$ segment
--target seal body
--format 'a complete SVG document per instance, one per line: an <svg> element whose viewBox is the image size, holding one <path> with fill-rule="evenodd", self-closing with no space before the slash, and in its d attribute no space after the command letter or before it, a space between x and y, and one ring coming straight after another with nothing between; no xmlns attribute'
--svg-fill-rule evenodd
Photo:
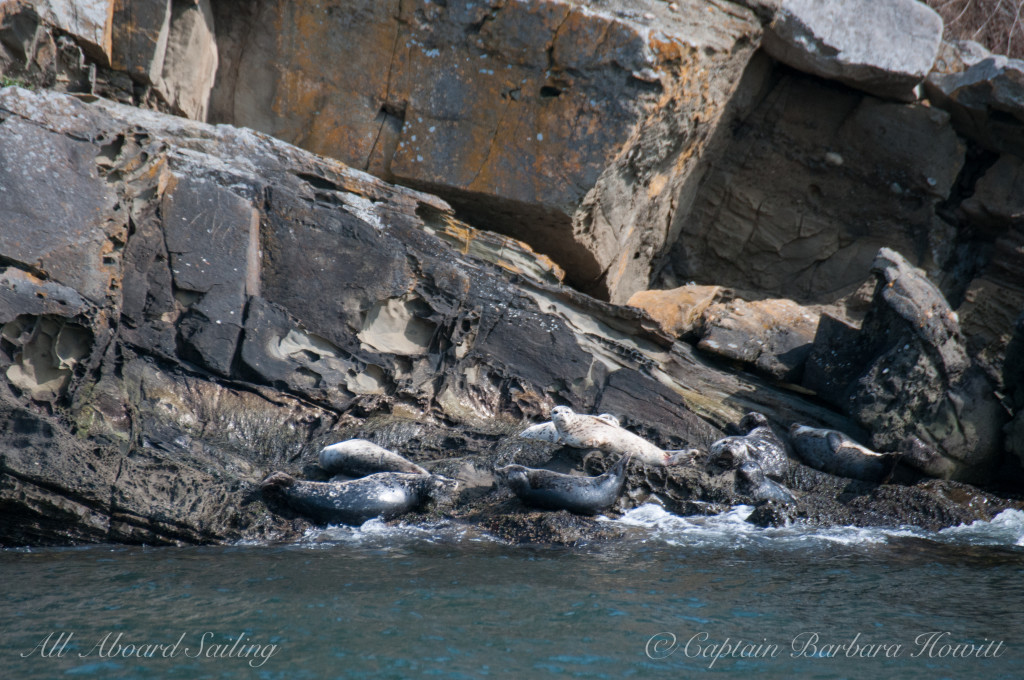
<svg viewBox="0 0 1024 680"><path fill-rule="evenodd" d="M724 469L737 469L744 460L751 460L759 464L765 474L776 479L781 478L789 468L789 463L785 445L777 436L764 415L755 411L744 415L739 424L745 435L727 437L717 441L710 447L708 462L709 466Z"/></svg>
<svg viewBox="0 0 1024 680"><path fill-rule="evenodd" d="M495 470L498 476L521 501L533 507L552 510L567 510L575 514L590 515L596 514L614 504L621 492L625 481L626 469L630 455L626 454L602 475L594 477L583 477L559 473L548 470L528 468L520 465L509 465Z"/></svg>
<svg viewBox="0 0 1024 680"><path fill-rule="evenodd" d="M518 435L523 438L556 443L563 443L558 430L552 420L544 423L531 426ZM588 417L593 417L603 421L615 427L619 427L620 423L617 417L611 414L604 413L597 416L585 416Z"/></svg>
<svg viewBox="0 0 1024 680"><path fill-rule="evenodd" d="M680 461L655 445L602 417L574 413L569 407L559 406L551 410L552 421L559 434L559 441L566 445L578 448L597 449L607 452L629 454L645 464L664 466Z"/></svg>
<svg viewBox="0 0 1024 680"><path fill-rule="evenodd" d="M840 431L813 428L795 423L789 428L793 446L799 456L806 464L819 470L840 476L872 482L884 482L891 474L900 456L899 454L875 452L855 442Z"/></svg>
<svg viewBox="0 0 1024 680"><path fill-rule="evenodd" d="M736 492L758 501L774 500L786 504L795 504L795 498L789 490L777 482L768 478L761 465L756 462L749 460L740 464L736 471L735 486Z"/></svg>
<svg viewBox="0 0 1024 680"><path fill-rule="evenodd" d="M277 498L299 513L319 523L359 525L373 518L392 519L417 508L427 500L433 487L432 475L397 473L376 473L363 478L342 482L322 482L300 481L282 472L276 472L266 478L260 485L264 495Z"/></svg>
<svg viewBox="0 0 1024 680"><path fill-rule="evenodd" d="M553 422L547 422L534 425L521 432L519 436L523 438L556 443L560 441L559 433Z"/></svg>
<svg viewBox="0 0 1024 680"><path fill-rule="evenodd" d="M427 470L395 453L364 439L352 439L324 447L319 454L319 466L330 474L342 474L351 477L360 477L381 472L395 472L413 474L429 474Z"/></svg>

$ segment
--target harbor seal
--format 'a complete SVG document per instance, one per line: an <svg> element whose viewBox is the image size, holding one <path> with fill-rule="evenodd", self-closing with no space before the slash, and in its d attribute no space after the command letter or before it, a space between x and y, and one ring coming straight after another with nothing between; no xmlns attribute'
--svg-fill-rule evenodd
<svg viewBox="0 0 1024 680"><path fill-rule="evenodd" d="M749 460L740 464L736 471L735 486L736 492L749 497L758 502L763 501L774 500L788 505L796 502L795 498L789 490L777 482L768 478L761 465L756 462Z"/></svg>
<svg viewBox="0 0 1024 680"><path fill-rule="evenodd" d="M744 460L751 460L759 464L765 474L778 480L787 471L789 464L785 446L775 433L765 416L757 412L749 412L740 420L739 427L746 435L726 437L713 443L709 450L708 466L723 469L737 469Z"/></svg>
<svg viewBox="0 0 1024 680"><path fill-rule="evenodd" d="M531 426L518 435L523 438L556 443L562 443L557 429L552 421ZM616 427L620 427L620 422L618 418L612 414L604 413L594 417L603 421Z"/></svg>
<svg viewBox="0 0 1024 680"><path fill-rule="evenodd" d="M552 409L551 415L552 421L559 435L559 442L576 448L597 449L607 452L630 454L638 460L645 464L660 466L674 465L682 462L690 455L690 451L668 453L635 434L600 417L575 413L567 406L559 406Z"/></svg>
<svg viewBox="0 0 1024 680"><path fill-rule="evenodd" d="M392 519L420 507L433 493L453 481L430 475L387 472L374 474L358 479L342 482L322 482L300 481L283 472L275 472L261 482L261 490L267 496L281 501L300 514L320 523L359 525L373 518Z"/></svg>
<svg viewBox="0 0 1024 680"><path fill-rule="evenodd" d="M319 464L322 469L331 475L342 474L351 477L360 477L381 472L393 472L424 475L429 474L427 470L397 454L365 439L351 439L324 447L319 454Z"/></svg>
<svg viewBox="0 0 1024 680"><path fill-rule="evenodd" d="M819 429L794 423L789 430L795 451L806 464L816 469L839 476L879 483L886 481L891 475L901 454L875 452L855 442L848 436L838 431L825 429Z"/></svg>
<svg viewBox="0 0 1024 680"><path fill-rule="evenodd" d="M496 476L525 504L542 509L557 510L564 509L576 514L593 515L611 506L618 498L625 482L626 468L631 454L625 454L603 474L595 477L584 477L554 472L549 470L528 468L520 465L510 465L495 469Z"/></svg>

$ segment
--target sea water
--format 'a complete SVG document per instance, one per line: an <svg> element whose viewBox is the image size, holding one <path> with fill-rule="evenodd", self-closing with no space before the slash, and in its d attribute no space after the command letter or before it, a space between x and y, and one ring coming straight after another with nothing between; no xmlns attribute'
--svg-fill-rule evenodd
<svg viewBox="0 0 1024 680"><path fill-rule="evenodd" d="M1024 513L1008 510L990 521L930 533L910 528L759 529L743 522L751 508L739 507L717 517L679 518L649 504L613 521L627 530L622 539L571 548L510 546L456 524L390 527L373 520L360 528L328 527L289 544L175 548L105 546L0 550L0 678L491 678L687 678L706 673L720 677L817 678L1024 678Z"/></svg>

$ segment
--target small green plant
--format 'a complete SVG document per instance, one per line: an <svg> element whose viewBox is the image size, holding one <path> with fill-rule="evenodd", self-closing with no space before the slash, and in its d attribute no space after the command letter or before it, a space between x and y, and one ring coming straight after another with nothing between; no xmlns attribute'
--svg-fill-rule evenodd
<svg viewBox="0 0 1024 680"><path fill-rule="evenodd" d="M4 75L0 75L0 88L15 86L27 89L32 89L31 85L28 82L21 79Z"/></svg>

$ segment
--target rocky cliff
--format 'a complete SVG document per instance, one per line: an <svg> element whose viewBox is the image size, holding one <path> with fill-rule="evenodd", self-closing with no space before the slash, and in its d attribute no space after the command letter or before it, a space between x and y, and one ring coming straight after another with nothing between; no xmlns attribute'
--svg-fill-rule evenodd
<svg viewBox="0 0 1024 680"><path fill-rule="evenodd" d="M904 458L892 483L864 487L852 498L837 478L795 464L785 483L800 496L796 509L762 508L757 521L908 522L937 526L987 516L1010 501L1020 478L1019 316L1024 306L1019 140L1024 120L1019 84L1024 65L968 44L941 44L941 21L922 4L887 0L865 31L843 31L858 20L818 16L813 3L762 0L618 3L527 0L483 3L229 2L7 1L0 4L0 199L0 422L0 542L11 545L84 541L203 542L287 535L304 524L268 511L255 485L276 468L316 478L311 462L321 445L350 436L367 436L462 482L461 496L444 511L511 536L571 538L587 527L518 513L492 486L492 466L512 461L600 471L608 462L513 437L561 403L586 412L611 412L662 448L709 448L750 410L762 411L782 431L792 422L831 427ZM655 495L680 513L738 500L702 469L633 471L621 508ZM1005 484L998 496L932 477Z"/></svg>

